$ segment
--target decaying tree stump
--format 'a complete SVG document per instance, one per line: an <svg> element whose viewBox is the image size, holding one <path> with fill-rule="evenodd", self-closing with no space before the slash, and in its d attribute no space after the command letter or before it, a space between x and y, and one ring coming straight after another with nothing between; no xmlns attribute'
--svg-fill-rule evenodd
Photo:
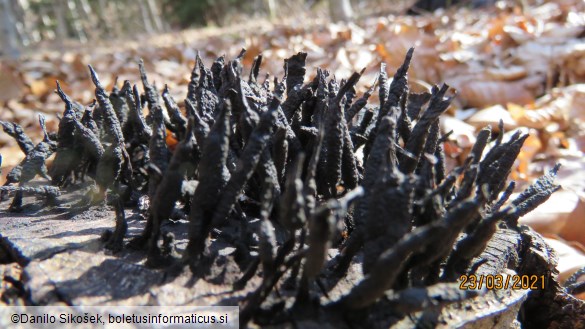
<svg viewBox="0 0 585 329"><path fill-rule="evenodd" d="M411 49L390 84L384 64L377 79L380 105L366 104L375 86L358 98L355 87L362 73L338 81L322 69L305 85L305 53L296 54L285 61L285 77L258 82L261 55L255 60L248 79L242 78L241 54L234 60L218 59L207 69L199 58L191 77L187 98L179 106L166 90L161 94L148 79L144 65L139 63L144 95L128 81L108 93L90 66L97 102L85 108L57 89L66 106L57 134L45 131L45 139L35 146L18 125L2 123L3 129L17 140L27 158L10 173L2 198L17 194L11 206L2 201L0 241L0 271L4 276L0 300L6 304L133 305L240 305L240 326L328 328L384 327L497 328L579 327L585 319L584 303L570 296L558 282L555 256L536 232L518 224L518 218L537 207L560 187L553 182L559 167L555 167L510 201L515 183L506 181L526 136L519 133L504 141L503 123L495 135L489 126L482 130L465 163L449 172L445 170L443 142L446 135L440 132L438 118L449 107L448 86L435 86L428 93L415 94L408 91L407 72L413 53ZM57 154L48 172L44 163L53 150ZM32 180L37 173L52 183ZM142 111L146 102L149 112L145 117Z"/></svg>

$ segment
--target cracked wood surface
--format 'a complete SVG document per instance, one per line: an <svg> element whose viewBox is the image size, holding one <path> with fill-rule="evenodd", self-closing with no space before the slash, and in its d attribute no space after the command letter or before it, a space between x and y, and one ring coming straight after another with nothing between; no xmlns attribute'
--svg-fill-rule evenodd
<svg viewBox="0 0 585 329"><path fill-rule="evenodd" d="M0 247L1 264L0 269L3 279L0 304L14 304L32 303L38 305L235 305L248 293L259 285L261 278L257 276L249 281L245 289L235 292L231 285L242 275L231 254L234 249L216 240L214 248L222 257L217 257L208 272L197 278L186 268L179 274L171 275L168 271L150 269L143 266L147 254L125 248L122 252L112 255L104 250L100 237L105 230L113 228L115 215L111 207L94 207L81 211L51 209L38 205L29 205L35 201L31 196L23 214L14 214L1 210ZM511 290L491 291L462 303L457 303L437 310L430 308L410 315L399 320L386 312L386 319L378 319L378 324L397 328L410 328L414 326L434 324L438 328L515 328L518 324L516 319L525 301L533 310L551 306L548 313L556 323L568 323L563 316L563 302L569 303L584 315L583 304L563 292L555 280L555 257L537 234L525 227L518 229L500 228L480 257L474 260L477 275L499 274L544 274L550 276L550 289L543 292L530 292L526 290ZM361 258L357 257L345 279L339 281L328 297L333 301L346 293L361 280L360 266ZM166 222L162 229L175 233L177 251L182 252L187 244L187 222ZM144 222L135 214L126 209L129 228L126 241L140 234ZM348 327L338 316L325 315L330 320L325 327ZM320 325L308 318L295 321L302 328L311 328ZM329 251L329 260L336 255L337 250ZM6 202L1 202L0 208L6 209ZM329 300L321 300L325 305Z"/></svg>
<svg viewBox="0 0 585 329"><path fill-rule="evenodd" d="M222 266L215 266L201 279L194 279L190 271L186 269L181 274L169 276L164 270L153 270L143 266L147 254L143 252L126 249L114 255L104 250L100 237L105 230L113 228L115 215L111 207L94 207L70 214L66 211L44 209L40 206L28 206L23 214L15 214L0 210L1 225L0 230L0 255L4 255L0 262L17 262L0 267L1 271L9 271L12 264L18 264L22 269L22 275L14 279L22 282L31 304L46 305L63 303L77 305L205 305L213 304L234 305L232 298L238 299L245 295L243 291L233 293L231 285L239 276L239 272L229 253L230 249L218 243L215 249L219 249L219 261L223 262ZM168 222L163 229L174 233L177 238L177 250L182 253L187 243L187 222L180 221L176 223ZM129 227L126 242L132 237L139 235L145 222L127 210ZM0 207L5 208L6 202L1 202ZM257 280L251 280L250 285L254 285Z"/></svg>

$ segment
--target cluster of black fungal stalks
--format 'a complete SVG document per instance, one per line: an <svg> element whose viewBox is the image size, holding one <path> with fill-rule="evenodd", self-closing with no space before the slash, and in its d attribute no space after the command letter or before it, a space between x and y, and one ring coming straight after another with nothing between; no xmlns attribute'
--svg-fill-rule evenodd
<svg viewBox="0 0 585 329"><path fill-rule="evenodd" d="M52 184L61 188L89 177L96 185L83 202L90 204L110 200L116 210L116 230L104 235L107 249L122 250L127 227L123 206L136 206L148 219L142 234L132 239L128 246L148 250L148 266L190 265L194 273L215 256L207 247L207 239L222 239L234 245L242 276L233 288L242 290L248 280L261 272L262 283L241 302L241 321L276 321L276 314L290 314L283 303L275 303L271 319L262 319L262 304L276 288L295 291L296 301L290 310L320 299L345 274L356 255L362 263L364 278L354 288L322 309L357 310L372 306L383 297L400 311L409 312L428 306L428 298L418 303L400 304L401 298L414 290L439 291L435 307L475 295L448 284L469 271L499 225L516 226L518 218L535 208L559 188L553 181L557 168L541 178L512 201L508 202L515 183L505 183L526 136L518 132L504 142L502 124L494 137L489 126L482 130L464 165L446 173L443 146L446 136L440 133L439 116L449 107L448 86L434 87L430 93L415 94L408 91L407 72L413 52L412 48L390 83L383 64L376 83L361 97L354 91L361 72L339 81L320 68L312 81L304 85L306 53L299 53L284 61L284 78L257 82L262 56L257 57L246 80L242 75L241 55L228 63L222 56L207 69L199 58L194 67L183 112L166 89L161 93L148 81L143 64L139 64L144 94L128 82L108 94L90 66L97 101L87 108L71 100L58 86L58 93L66 104L55 142L45 133L45 139L35 147L18 126L2 123L6 132L14 136L27 156L16 173L10 173L8 183L24 185L37 173L51 180ZM161 224L179 209L189 216L189 243L180 260L172 246L173 237L161 231ZM377 84L379 92L380 105L366 105ZM43 162L54 149L57 153L48 174ZM341 251L333 260L327 255L333 247ZM14 211L21 207L18 195L11 207ZM180 141L171 151L168 138ZM142 115L146 103L149 115Z"/></svg>

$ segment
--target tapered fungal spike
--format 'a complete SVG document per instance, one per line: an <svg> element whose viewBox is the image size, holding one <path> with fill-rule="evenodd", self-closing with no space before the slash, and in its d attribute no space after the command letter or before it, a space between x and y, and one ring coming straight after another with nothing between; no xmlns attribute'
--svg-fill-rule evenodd
<svg viewBox="0 0 585 329"><path fill-rule="evenodd" d="M113 85L112 89L115 90L117 89L118 84L119 76L115 76L114 79Z"/></svg>
<svg viewBox="0 0 585 329"><path fill-rule="evenodd" d="M444 83L443 83L440 88L438 94L441 98L445 97L446 92L449 90L450 86L448 84Z"/></svg>
<svg viewBox="0 0 585 329"><path fill-rule="evenodd" d="M557 175L558 171L562 165L561 163L556 163L558 164L555 164L553 168L549 171L550 175L555 176Z"/></svg>
<svg viewBox="0 0 585 329"><path fill-rule="evenodd" d="M240 52L237 57L238 60L243 58L246 52L247 52L246 48L242 48L240 51Z"/></svg>
<svg viewBox="0 0 585 329"><path fill-rule="evenodd" d="M280 201L280 215L279 219L283 226L292 232L296 229L302 227L306 221L306 217L304 212L305 200L306 198L303 194L303 184L301 178L305 156L305 152L301 153L294 159L292 167L287 174L285 189Z"/></svg>
<svg viewBox="0 0 585 329"><path fill-rule="evenodd" d="M250 69L249 80L251 82L256 82L258 77L260 68L263 60L263 55L261 54L259 54L254 60L251 70Z"/></svg>
<svg viewBox="0 0 585 329"><path fill-rule="evenodd" d="M411 47L407 52L405 58L405 60L403 66L407 66L410 65L414 52L415 48L413 47Z"/></svg>
<svg viewBox="0 0 585 329"><path fill-rule="evenodd" d="M556 189L560 187L560 186L554 184L555 179L558 171L560 167L560 163L558 163L547 173L539 178L532 184L518 195L512 202L513 205L519 206L523 204L523 203L527 203L529 199L536 197L540 194L543 195L550 195Z"/></svg>
<svg viewBox="0 0 585 329"><path fill-rule="evenodd" d="M139 71L144 71L140 69L144 69L144 62L143 58L139 58L137 62L139 67Z"/></svg>
<svg viewBox="0 0 585 329"><path fill-rule="evenodd" d="M288 79L288 63L285 63L284 68L284 72L283 77L281 81L283 82L281 83L285 83Z"/></svg>
<svg viewBox="0 0 585 329"><path fill-rule="evenodd" d="M482 156L484 150L491 136L491 126L486 126L486 127L482 129L479 133L477 137L476 142L472 148L470 154L474 156L474 162L475 164L479 163L480 160Z"/></svg>
<svg viewBox="0 0 585 329"><path fill-rule="evenodd" d="M73 102L69 96L63 91L59 82L60 81L56 81L57 88L56 92L64 103L66 104L66 112L68 111L72 111L73 109Z"/></svg>
<svg viewBox="0 0 585 329"><path fill-rule="evenodd" d="M320 160L321 151L323 147L325 136L324 129L324 124L321 120L318 127L318 134L313 142L313 147L312 151L306 171L306 175L304 184L310 189L309 194L313 197L316 192L315 179L316 177L318 164Z"/></svg>
<svg viewBox="0 0 585 329"><path fill-rule="evenodd" d="M123 97L124 96L126 92L131 91L131 86L128 80L124 80L122 84L122 88L117 92ZM117 86L117 81L116 84Z"/></svg>
<svg viewBox="0 0 585 329"><path fill-rule="evenodd" d="M200 119L195 106L191 100L187 99L185 99L185 107L187 114L187 115L190 119L191 117Z"/></svg>
<svg viewBox="0 0 585 329"><path fill-rule="evenodd" d="M49 135L46 129L46 120L44 115L40 114L39 115L39 123L44 135L44 137L43 141L49 141L50 139Z"/></svg>
<svg viewBox="0 0 585 329"><path fill-rule="evenodd" d="M90 71L90 74L92 81L97 88L99 89L103 89L103 86L102 86L100 81L98 75L91 65L88 64L88 67Z"/></svg>
<svg viewBox="0 0 585 329"><path fill-rule="evenodd" d="M132 86L129 80L124 80L124 81L123 85L122 90L127 91L133 92L132 91Z"/></svg>
<svg viewBox="0 0 585 329"><path fill-rule="evenodd" d="M347 92L349 92L357 83L361 77L362 73L358 73L356 72L348 79L346 83L342 85L337 94L336 102L340 102Z"/></svg>
<svg viewBox="0 0 585 329"><path fill-rule="evenodd" d="M499 210L508 200L509 198L512 194L514 190L516 185L516 181L511 181L508 185L507 187L502 194L502 195L498 201L491 207L491 211L492 213Z"/></svg>
<svg viewBox="0 0 585 329"><path fill-rule="evenodd" d="M56 80L57 93L61 98L64 102L65 101L66 97L65 93L64 93L58 80Z"/></svg>
<svg viewBox="0 0 585 329"><path fill-rule="evenodd" d="M189 117L187 120L187 127L186 129L187 133L185 138L187 139L188 138L192 135L194 134L195 126L195 117Z"/></svg>
<svg viewBox="0 0 585 329"><path fill-rule="evenodd" d="M401 98L408 92L408 79L407 75L413 51L412 47L407 53L403 63L397 70L389 86L386 86L387 75L385 71L380 74L383 79L381 82L385 85L380 87L381 112L383 116L390 113L391 109L399 105Z"/></svg>
<svg viewBox="0 0 585 329"><path fill-rule="evenodd" d="M500 119L499 122L498 126L499 128L498 136L497 136L495 145L500 145L502 142L505 131L504 128L504 123L502 119Z"/></svg>
<svg viewBox="0 0 585 329"><path fill-rule="evenodd" d="M398 69L395 74L395 78L404 79L406 78L406 75L410 65L414 51L414 48L410 48L407 52L405 56L405 58L402 64ZM395 84L394 79L391 83ZM403 83L405 82L401 82L399 83Z"/></svg>
<svg viewBox="0 0 585 329"><path fill-rule="evenodd" d="M413 173L415 170L422 155L426 141L429 135L430 127L435 124L441 114L445 112L448 108L450 103L450 99L445 99L444 95L449 87L444 83L440 89L436 86L434 86L431 98L427 109L424 111L419 120L413 128L407 141L406 141L404 149L415 157L411 159L404 157L400 164L400 168L405 173Z"/></svg>
<svg viewBox="0 0 585 329"><path fill-rule="evenodd" d="M441 136L438 141L440 143L446 142L449 138L454 132L454 130L451 130Z"/></svg>
<svg viewBox="0 0 585 329"><path fill-rule="evenodd" d="M31 139L24 132L21 126L15 123L11 123L0 120L0 124L6 134L10 135L11 137L15 139L21 150L26 156L33 150L35 146Z"/></svg>
<svg viewBox="0 0 585 329"><path fill-rule="evenodd" d="M136 103L136 107L138 108L142 108L141 98L139 90L137 85L135 83L132 88L132 93Z"/></svg>
<svg viewBox="0 0 585 329"><path fill-rule="evenodd" d="M416 229L406 235L392 247L382 252L379 256L370 274L365 277L360 283L353 287L351 291L331 306L344 310L362 309L372 304L384 295L385 291L392 287L401 271L406 264L412 253L424 248L436 240L433 236L438 233L437 227L426 225Z"/></svg>
<svg viewBox="0 0 585 329"><path fill-rule="evenodd" d="M368 89L366 93L369 94L373 94L374 91L379 82L380 76L380 74L377 74L375 77L373 82L369 89Z"/></svg>
<svg viewBox="0 0 585 329"><path fill-rule="evenodd" d="M303 169L303 165L305 161L306 155L304 152L300 152L302 153L298 154L295 160L295 165L292 167L291 174L289 177L290 180L296 179L300 179L302 175L301 176Z"/></svg>
<svg viewBox="0 0 585 329"><path fill-rule="evenodd" d="M140 59L138 62L140 77L145 89L149 88L150 86L147 75L143 59Z"/></svg>
<svg viewBox="0 0 585 329"><path fill-rule="evenodd" d="M199 52L197 52L196 58L196 62L194 69L195 71L195 67L199 70L199 74L200 73L204 70L205 70L205 65L201 57Z"/></svg>
<svg viewBox="0 0 585 329"><path fill-rule="evenodd" d="M386 162L388 169L393 169L396 164L396 156L394 134L396 125L396 121L392 117L386 116L381 120L381 123L376 134L376 138L373 143L373 149L365 164L365 170L363 183L366 188L371 188L379 177L377 174L381 169L382 164ZM388 156L390 157L387 162L385 160Z"/></svg>

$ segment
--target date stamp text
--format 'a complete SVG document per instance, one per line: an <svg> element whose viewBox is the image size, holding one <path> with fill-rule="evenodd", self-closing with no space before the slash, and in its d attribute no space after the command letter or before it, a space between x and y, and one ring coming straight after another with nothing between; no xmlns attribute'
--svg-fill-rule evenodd
<svg viewBox="0 0 585 329"><path fill-rule="evenodd" d="M488 290L505 290L509 289L516 290L545 290L546 279L545 275L478 275L470 274L468 275L460 275L459 280L460 284L459 288L462 290L480 290L484 288Z"/></svg>

